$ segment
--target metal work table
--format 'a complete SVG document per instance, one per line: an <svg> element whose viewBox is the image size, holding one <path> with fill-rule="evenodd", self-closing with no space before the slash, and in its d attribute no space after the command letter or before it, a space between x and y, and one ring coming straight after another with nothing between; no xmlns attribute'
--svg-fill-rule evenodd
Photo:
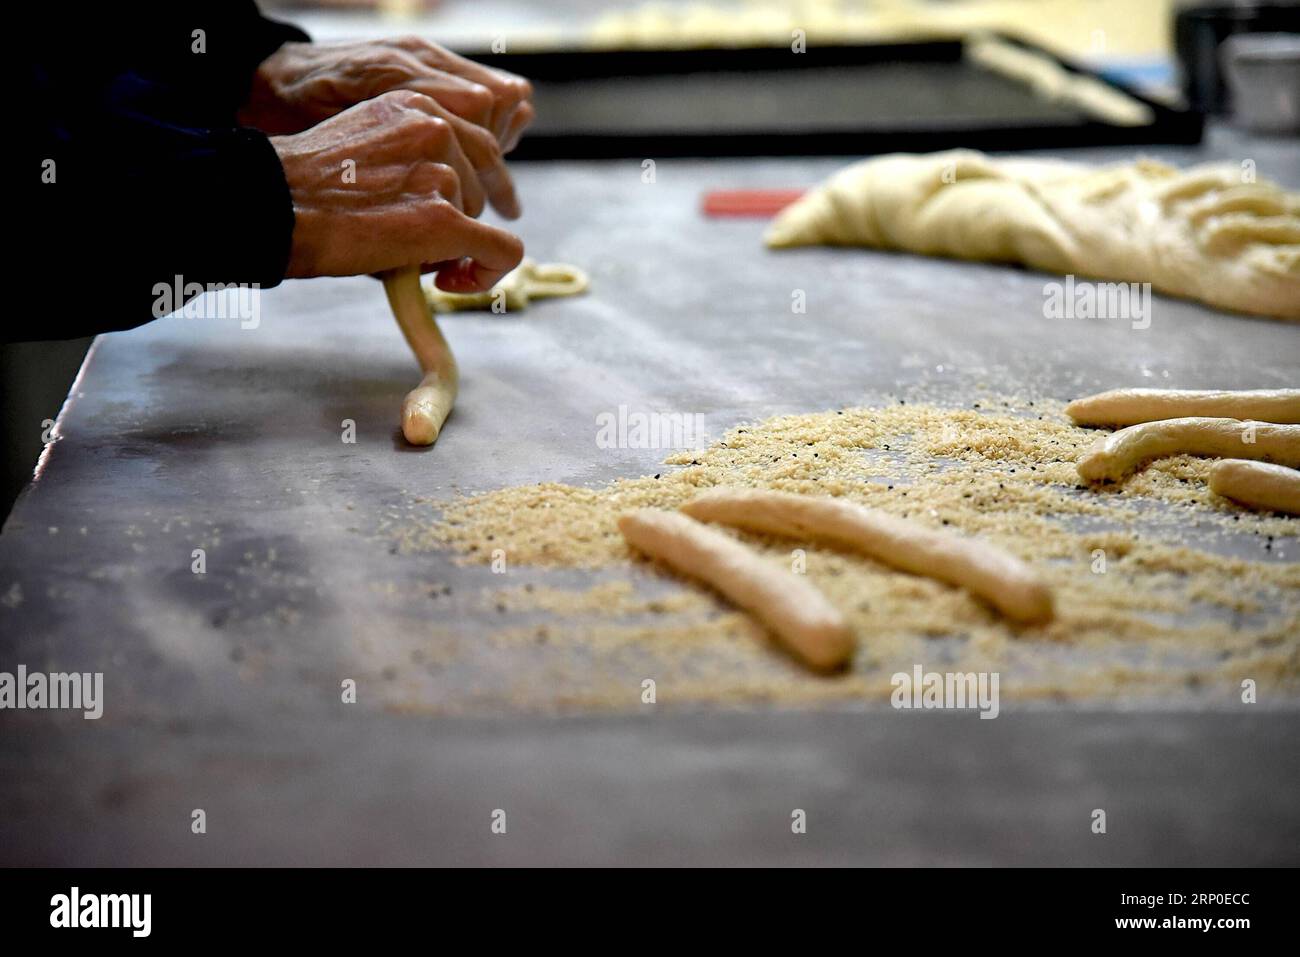
<svg viewBox="0 0 1300 957"><path fill-rule="evenodd" d="M437 614L428 601L391 602L377 585L440 581L475 589L490 575L440 554L402 555L378 530L413 499L541 481L593 484L657 470L663 451L596 448L596 415L620 406L702 413L710 433L772 414L878 402L916 389L961 398L991 388L1065 398L1133 382L1180 387L1294 386L1300 379L1300 329L1157 297L1149 330L1120 321L1044 319L1042 274L849 250L764 251L759 221L706 221L697 211L705 189L812 184L841 164L835 160L662 161L647 184L639 161L520 166L517 177L527 212L519 227L534 258L579 263L592 273L592 293L515 316L454 316L444 322L464 375L458 407L434 449L409 450L395 432L401 396L419 378L375 281L363 278L289 283L262 296L258 328L242 330L237 319L168 319L98 340L58 422L58 435L0 537L0 669L104 671L106 708L98 722L67 712L0 711L0 862L58 864L629 863L1276 864L1300 862L1300 714L1294 701L1244 714L1176 707L1147 712L1005 705L998 721L930 714L903 720L879 705L790 712L763 708L542 715L489 707L461 717L394 711L368 692L374 681L401 679L399 663L375 671L387 645L409 648ZM1153 150L1182 162L1212 157L1255 161L1260 175L1300 186L1300 156L1293 143L1246 140L1218 129L1201 150ZM339 680L360 675L358 704L340 704ZM1107 808L1110 834L1091 835L1089 813ZM790 834L791 809L808 811L808 834ZM192 548L207 548L207 575L191 574ZM794 288L807 291L807 315L790 313ZM507 835L490 832L494 809L507 810ZM194 808L207 812L207 834L190 833ZM458 624L468 636L494 622L470 617ZM356 422L356 444L340 442L343 419Z"/></svg>

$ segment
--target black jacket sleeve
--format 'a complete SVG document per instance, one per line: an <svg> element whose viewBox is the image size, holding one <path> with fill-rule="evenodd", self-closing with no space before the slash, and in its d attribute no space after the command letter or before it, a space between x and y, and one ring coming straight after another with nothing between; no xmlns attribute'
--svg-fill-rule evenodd
<svg viewBox="0 0 1300 957"><path fill-rule="evenodd" d="M32 88L22 105L25 150L18 228L26 304L2 323L8 340L66 338L137 326L182 305L160 296L160 289L245 283L271 287L283 280L294 224L292 204L279 160L266 135L237 126L235 112L246 99L256 66L285 41L308 39L300 30L262 18L252 2L215 0L211 2L122 5L61 30L51 21L33 39L28 72Z"/></svg>

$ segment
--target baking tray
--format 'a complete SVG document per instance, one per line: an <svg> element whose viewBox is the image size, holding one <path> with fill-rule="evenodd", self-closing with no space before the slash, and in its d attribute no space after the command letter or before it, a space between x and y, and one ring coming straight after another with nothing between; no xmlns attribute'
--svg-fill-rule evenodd
<svg viewBox="0 0 1300 957"><path fill-rule="evenodd" d="M521 159L784 155L849 155L899 151L919 152L957 147L996 150L1200 142L1203 118L1147 98L1132 89L1017 39L998 35L996 39L1050 59L1071 73L1087 76L1149 107L1151 122L1129 127L1099 120L1077 107L1040 97L1031 87L965 59L963 39L885 44L812 47L797 55L787 47L673 50L556 51L478 55L479 60L530 78L535 87L538 118L512 158Z"/></svg>

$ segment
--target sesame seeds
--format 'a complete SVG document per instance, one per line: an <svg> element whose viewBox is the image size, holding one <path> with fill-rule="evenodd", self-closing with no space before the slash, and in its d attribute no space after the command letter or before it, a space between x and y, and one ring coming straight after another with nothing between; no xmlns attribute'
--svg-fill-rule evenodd
<svg viewBox="0 0 1300 957"><path fill-rule="evenodd" d="M1295 561L1300 520L1246 511L1207 491L1208 461L1183 456L1157 461L1112 489L1080 487L1073 464L1097 434L1068 423L1057 403L1035 398L1032 412L1023 401L953 409L914 402L779 417L735 429L713 447L675 454L661 472L589 488L547 482L446 501L440 514L396 532L403 553L448 549L484 571L487 640L507 662L516 654L531 667L540 652L554 665L546 682L520 681L499 692L515 708L637 708L633 676L654 676L663 700L686 704L764 700L787 704L888 699L890 674L941 657L955 670L1000 670L1005 699L1216 700L1227 704L1240 680L1249 676L1263 687L1300 689L1300 568ZM1045 626L1014 628L963 591L809 543L740 536L787 565L796 548L806 553L806 573L849 618L863 648L850 672L833 680L803 674L762 641L737 641L737 634L763 637L749 619L696 587L670 579L632 556L615 530L618 514L639 507L674 508L717 484L841 496L893 514L982 536L1038 566L1057 592L1058 619ZM550 569L596 569L588 587L505 589L485 568L494 547L536 579ZM549 641L539 653L534 619L539 614L549 626ZM1240 557L1244 539L1259 560ZM794 453L816 446L816 457Z"/></svg>

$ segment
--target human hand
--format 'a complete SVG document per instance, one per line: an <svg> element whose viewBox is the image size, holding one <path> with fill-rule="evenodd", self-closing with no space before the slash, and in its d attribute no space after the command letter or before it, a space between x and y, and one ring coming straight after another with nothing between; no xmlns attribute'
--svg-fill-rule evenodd
<svg viewBox="0 0 1300 957"><path fill-rule="evenodd" d="M497 140L482 128L451 113L430 98L412 91L393 91L362 102L301 133L270 138L283 164L293 201L296 220L287 277L370 274L413 265L438 272L437 285L450 293L487 290L522 259L523 243L510 232L474 220L487 202L508 218L519 215L518 201Z"/></svg>
<svg viewBox="0 0 1300 957"><path fill-rule="evenodd" d="M384 40L330 44L286 43L258 66L249 101L240 112L240 122L272 134L298 133L358 103L392 90L411 90L429 96L448 111L491 132L504 152L511 151L534 116L531 85L523 78L473 62L419 37L408 36Z"/></svg>

